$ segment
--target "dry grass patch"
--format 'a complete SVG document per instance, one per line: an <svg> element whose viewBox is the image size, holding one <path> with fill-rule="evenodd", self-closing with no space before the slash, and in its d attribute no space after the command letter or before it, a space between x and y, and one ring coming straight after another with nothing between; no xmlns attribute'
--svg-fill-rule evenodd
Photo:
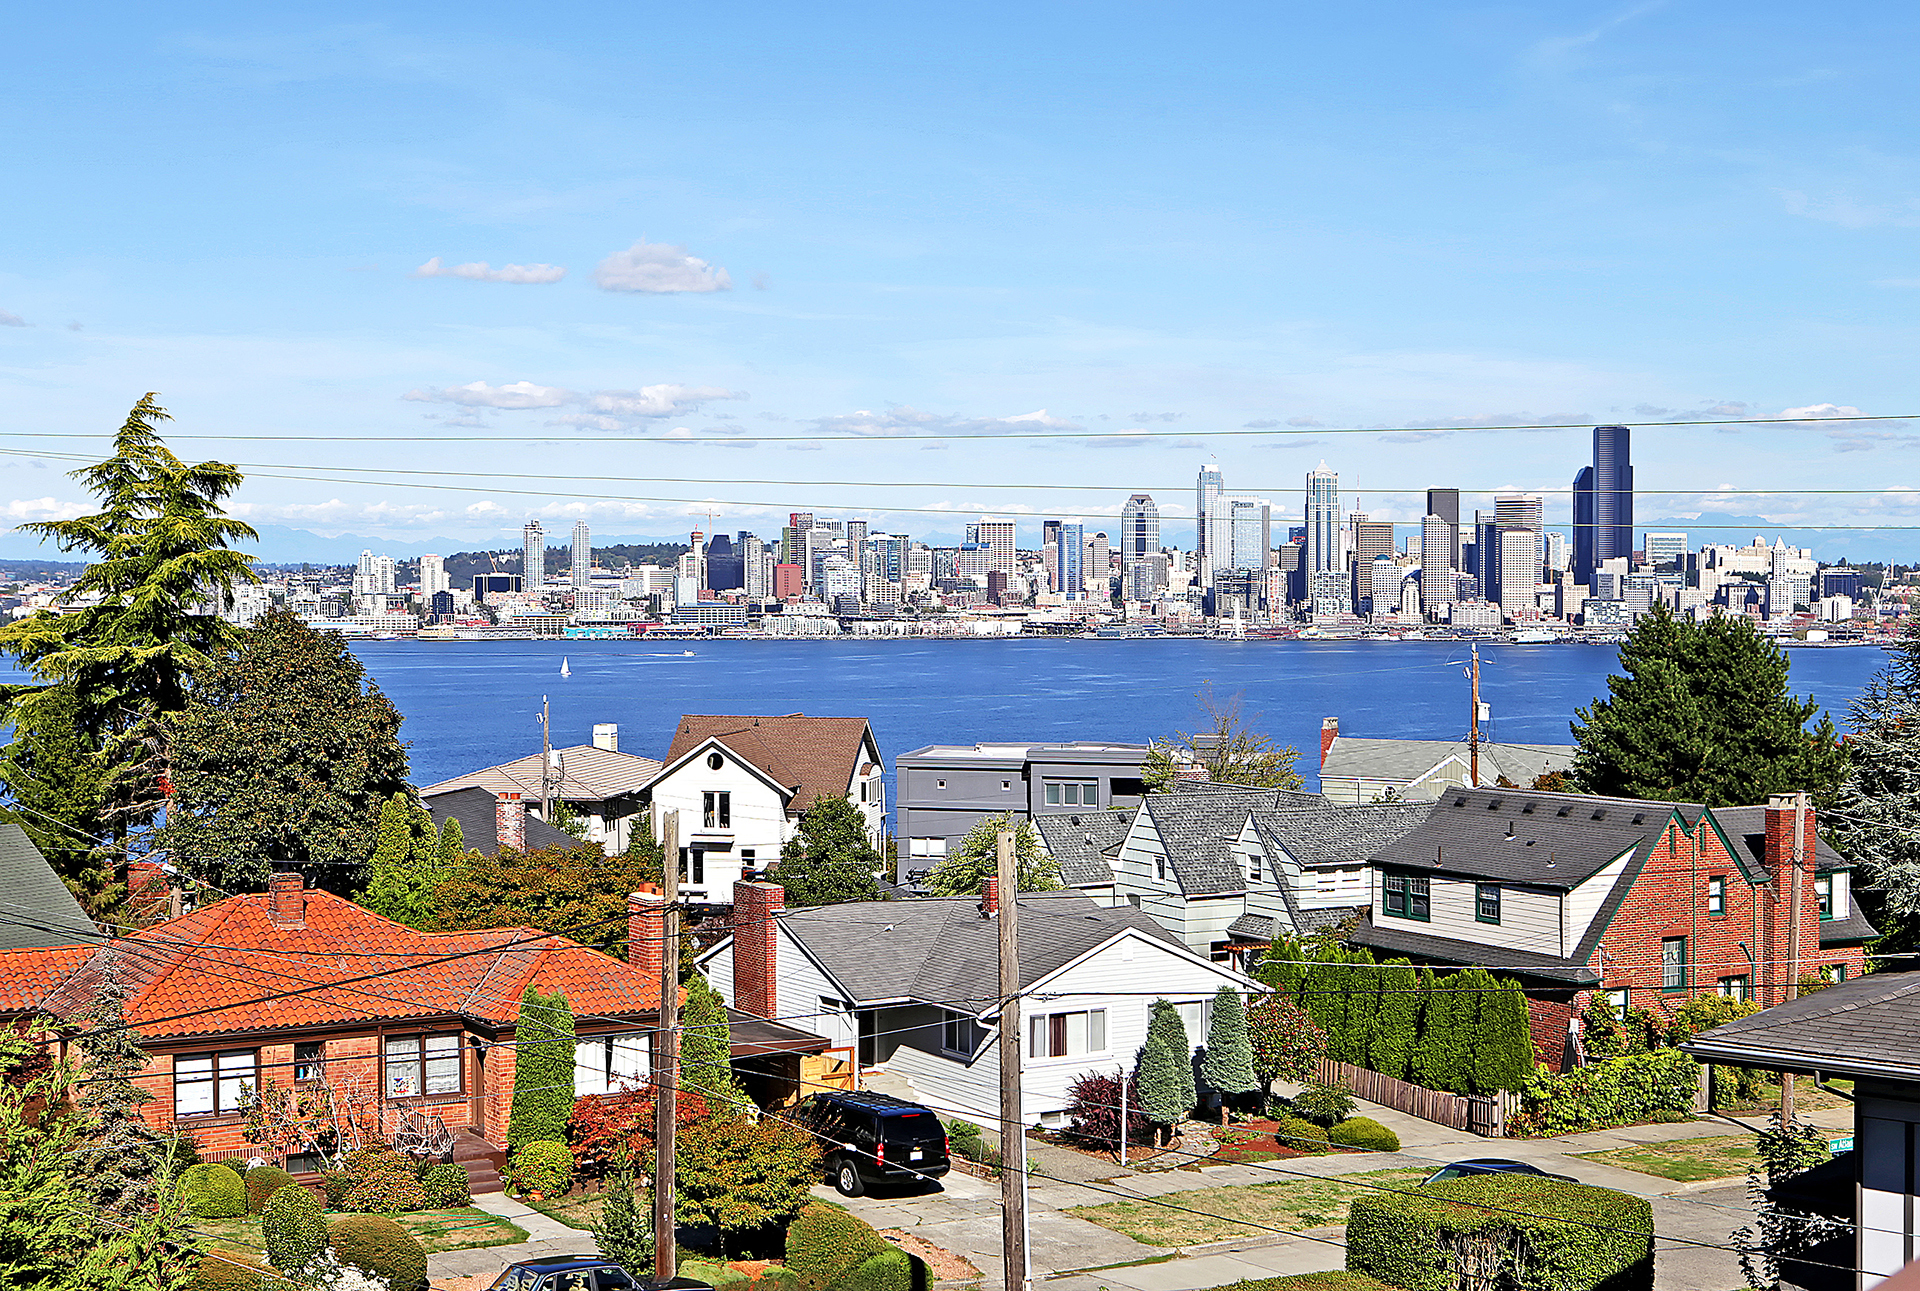
<svg viewBox="0 0 1920 1291"><path fill-rule="evenodd" d="M1647 1144L1576 1155L1580 1158L1680 1182L1691 1182L1743 1176L1756 1159L1754 1137L1746 1135L1706 1137Z"/></svg>
<svg viewBox="0 0 1920 1291"><path fill-rule="evenodd" d="M428 1254L453 1250L482 1248L528 1241L527 1232L506 1220L471 1207L399 1214L391 1217L417 1239ZM261 1257L265 1251L258 1214L239 1218L194 1220L194 1228L206 1237L208 1246ZM325 1217L329 1223L344 1216L330 1211Z"/></svg>
<svg viewBox="0 0 1920 1291"><path fill-rule="evenodd" d="M1345 1223L1352 1198L1370 1190L1367 1185L1407 1188L1417 1185L1429 1171L1400 1169L1372 1171L1320 1179L1296 1179L1253 1185L1227 1186L1173 1192L1159 1198L1109 1202L1101 1205L1073 1208L1067 1212L1149 1245L1176 1247L1260 1235L1276 1230L1293 1231Z"/></svg>

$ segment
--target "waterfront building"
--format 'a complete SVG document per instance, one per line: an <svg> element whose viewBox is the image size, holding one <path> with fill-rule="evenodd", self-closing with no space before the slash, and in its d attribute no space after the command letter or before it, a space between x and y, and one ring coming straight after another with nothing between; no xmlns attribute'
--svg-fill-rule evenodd
<svg viewBox="0 0 1920 1291"><path fill-rule="evenodd" d="M1624 425L1595 426L1593 433L1593 462L1578 473L1574 482L1574 548L1573 571L1578 581L1590 583L1597 568L1611 558L1630 557L1633 547L1633 473L1630 458L1630 429Z"/></svg>
<svg viewBox="0 0 1920 1291"><path fill-rule="evenodd" d="M544 587L546 575L546 543L544 529L540 520L532 519L527 522L523 529L522 576L525 590L532 595L539 595Z"/></svg>
<svg viewBox="0 0 1920 1291"><path fill-rule="evenodd" d="M591 586L592 554L590 528L586 520L578 520L572 527L570 581L576 591Z"/></svg>
<svg viewBox="0 0 1920 1291"><path fill-rule="evenodd" d="M1305 506L1306 563L1309 575L1330 571L1339 573L1344 579L1345 569L1341 551L1341 521L1338 476L1323 463L1307 475Z"/></svg>
<svg viewBox="0 0 1920 1291"><path fill-rule="evenodd" d="M1544 533L1542 537L1543 557L1543 569L1550 574L1566 573L1569 553L1566 535L1556 530Z"/></svg>
<svg viewBox="0 0 1920 1291"><path fill-rule="evenodd" d="M1209 586L1214 565L1211 558L1212 537L1210 533L1210 519L1217 509L1217 501L1224 492L1224 477L1218 464L1208 463L1200 468L1196 480L1195 520L1196 534L1195 544L1196 570L1201 586Z"/></svg>

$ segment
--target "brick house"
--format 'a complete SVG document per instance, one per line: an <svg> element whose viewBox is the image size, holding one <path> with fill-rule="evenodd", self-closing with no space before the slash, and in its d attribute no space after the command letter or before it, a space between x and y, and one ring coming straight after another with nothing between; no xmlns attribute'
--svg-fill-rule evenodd
<svg viewBox="0 0 1920 1291"><path fill-rule="evenodd" d="M1400 956L1439 967L1483 967L1519 981L1528 994L1536 1049L1550 1068L1565 1069L1582 1061L1577 1020L1595 994L1604 992L1616 1006L1663 1010L1708 991L1770 1004L1786 999L1789 985L1808 973L1839 981L1862 972L1865 941L1878 935L1854 903L1849 866L1819 836L1813 809L1797 810L1793 796L1776 796L1763 806L1718 807L1505 789L1455 789L1442 796L1423 825L1376 853L1370 866L1369 912L1349 938L1382 958Z"/></svg>

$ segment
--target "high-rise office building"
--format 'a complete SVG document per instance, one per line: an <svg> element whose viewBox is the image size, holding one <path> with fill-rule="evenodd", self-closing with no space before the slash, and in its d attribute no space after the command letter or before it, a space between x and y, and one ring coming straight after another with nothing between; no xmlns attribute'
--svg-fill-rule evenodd
<svg viewBox="0 0 1920 1291"><path fill-rule="evenodd" d="M849 520L845 524L846 557L854 567L858 595L864 600L867 596L866 574L868 565L867 548L870 522Z"/></svg>
<svg viewBox="0 0 1920 1291"><path fill-rule="evenodd" d="M1496 494L1495 503L1495 518L1502 529L1517 528L1528 530L1534 534L1535 554L1535 580L1539 577L1540 569L1544 562L1541 538L1543 531L1543 507L1540 495L1523 493ZM1504 549L1501 559L1505 559Z"/></svg>
<svg viewBox="0 0 1920 1291"><path fill-rule="evenodd" d="M1670 531L1663 532L1649 531L1644 536L1643 549L1645 562L1649 565L1656 565L1678 563L1684 569L1689 550L1687 533Z"/></svg>
<svg viewBox="0 0 1920 1291"><path fill-rule="evenodd" d="M1557 574L1566 572L1568 556L1568 542L1565 534L1556 530L1543 533L1543 567L1546 574Z"/></svg>
<svg viewBox="0 0 1920 1291"><path fill-rule="evenodd" d="M988 570L1012 574L1017 572L1017 559L1015 527L1015 521L984 518L976 525L968 527L977 534L976 542L990 551Z"/></svg>
<svg viewBox="0 0 1920 1291"><path fill-rule="evenodd" d="M1595 426L1593 433L1593 463L1579 472L1574 481L1573 572L1577 582L1589 586L1597 569L1607 560L1631 556L1633 548L1633 473L1630 458L1630 428L1619 425Z"/></svg>
<svg viewBox="0 0 1920 1291"><path fill-rule="evenodd" d="M537 518L527 522L523 529L523 561L522 570L523 588L527 594L539 596L544 586L546 570L546 540L543 526Z"/></svg>
<svg viewBox="0 0 1920 1291"><path fill-rule="evenodd" d="M1257 572L1266 567L1271 540L1271 504L1264 498L1221 495L1211 502L1213 508L1207 519L1207 561L1211 563L1211 574L1234 570Z"/></svg>
<svg viewBox="0 0 1920 1291"><path fill-rule="evenodd" d="M1438 513L1430 513L1423 519L1421 546L1421 609L1430 614L1454 601L1458 548L1458 522Z"/></svg>
<svg viewBox="0 0 1920 1291"><path fill-rule="evenodd" d="M1083 523L1060 523L1055 531L1056 557L1056 591L1078 596L1084 593L1086 569L1086 540Z"/></svg>
<svg viewBox="0 0 1920 1291"><path fill-rule="evenodd" d="M445 568L444 559L436 554L426 554L421 557L420 592L423 599L429 599L436 593L450 590L450 580Z"/></svg>
<svg viewBox="0 0 1920 1291"><path fill-rule="evenodd" d="M1160 524L1157 506L1150 494L1132 494L1123 506L1119 534L1124 597L1129 600L1153 601L1165 584L1161 557Z"/></svg>
<svg viewBox="0 0 1920 1291"><path fill-rule="evenodd" d="M1195 496L1195 548L1197 560L1196 569L1203 587L1210 585L1212 569L1216 567L1212 557L1213 534L1210 529L1210 520L1217 508L1217 501L1224 492L1224 478L1219 465L1209 463L1202 466L1197 474Z"/></svg>
<svg viewBox="0 0 1920 1291"><path fill-rule="evenodd" d="M1524 526L1502 527L1496 525L1496 554L1491 561L1497 566L1495 594L1504 616L1515 617L1534 608L1539 574L1538 535Z"/></svg>
<svg viewBox="0 0 1920 1291"><path fill-rule="evenodd" d="M742 569L742 590L748 598L763 598L770 594L770 566L764 544L757 536L749 532L741 531L735 544L740 554Z"/></svg>
<svg viewBox="0 0 1920 1291"><path fill-rule="evenodd" d="M1449 567L1455 569L1460 568L1460 525L1461 521L1460 490L1451 488L1431 488L1426 491L1426 515L1438 515L1450 526L1451 542L1447 557ZM1423 561L1432 554L1425 545L1425 534L1423 529Z"/></svg>
<svg viewBox="0 0 1920 1291"><path fill-rule="evenodd" d="M571 583L576 590L590 586L592 561L590 529L587 521L579 520L572 526Z"/></svg>
<svg viewBox="0 0 1920 1291"><path fill-rule="evenodd" d="M367 592L384 596L396 594L396 563L393 558L386 556L373 556L371 563Z"/></svg>
<svg viewBox="0 0 1920 1291"><path fill-rule="evenodd" d="M1108 537L1104 530L1092 534L1085 539L1083 547L1083 564L1081 586L1089 593L1104 599L1109 593L1111 553Z"/></svg>
<svg viewBox="0 0 1920 1291"><path fill-rule="evenodd" d="M1304 519L1306 528L1307 568L1309 575L1327 571L1346 573L1341 550L1341 522L1338 477L1323 461L1307 478ZM1313 584L1315 600L1320 600L1317 584Z"/></svg>
<svg viewBox="0 0 1920 1291"><path fill-rule="evenodd" d="M1348 560L1353 579L1352 598L1356 612L1367 612L1372 591L1374 562L1381 558L1392 560L1394 553L1394 535L1392 523L1371 521L1365 513L1356 512L1348 517ZM1393 608L1397 608L1397 583Z"/></svg>

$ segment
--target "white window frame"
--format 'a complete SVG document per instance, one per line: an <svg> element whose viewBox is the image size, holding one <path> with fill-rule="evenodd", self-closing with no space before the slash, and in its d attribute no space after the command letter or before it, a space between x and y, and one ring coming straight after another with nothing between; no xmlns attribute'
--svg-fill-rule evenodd
<svg viewBox="0 0 1920 1291"><path fill-rule="evenodd" d="M381 1048L383 1097L390 1100L423 1097L455 1097L464 1092L462 1034L456 1033L418 1033L382 1036ZM413 1067L417 1083L414 1089L401 1089L396 1084L395 1077ZM413 1045L411 1057L396 1052L395 1045ZM450 1088L447 1083L448 1063L451 1063L452 1083Z"/></svg>
<svg viewBox="0 0 1920 1291"><path fill-rule="evenodd" d="M941 1052L949 1056L970 1059L978 1051L980 1040L984 1030L972 1015L947 1010L943 1010L941 1029Z"/></svg>
<svg viewBox="0 0 1920 1291"><path fill-rule="evenodd" d="M1028 1055L1036 1061L1095 1058L1108 1054L1110 1041L1106 1008L1057 1011L1031 1015L1027 1021ZM1080 1047L1075 1049L1076 1037Z"/></svg>
<svg viewBox="0 0 1920 1291"><path fill-rule="evenodd" d="M258 1077L258 1049L237 1049L190 1054L175 1054L173 1061L175 1117L241 1115L250 1099ZM182 1088L191 1091L204 1090L204 1099L195 1097L192 1106L182 1107Z"/></svg>
<svg viewBox="0 0 1920 1291"><path fill-rule="evenodd" d="M637 1032L589 1036L575 1041L574 1092L576 1096L613 1093L643 1087L650 1080L651 1052L649 1032Z"/></svg>

